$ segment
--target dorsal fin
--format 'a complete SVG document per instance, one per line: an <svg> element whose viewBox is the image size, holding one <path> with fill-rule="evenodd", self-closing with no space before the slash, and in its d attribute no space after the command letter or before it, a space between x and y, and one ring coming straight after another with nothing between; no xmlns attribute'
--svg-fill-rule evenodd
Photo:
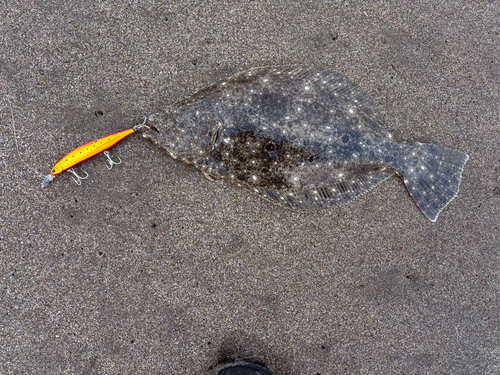
<svg viewBox="0 0 500 375"><path fill-rule="evenodd" d="M365 125L371 128L373 132L386 138L390 138L390 134L384 127L385 123L385 119L372 99L360 88L346 77L338 73L324 69L311 67L290 66L292 67L259 67L240 72L220 82L211 85L199 91L179 104L184 105L193 101L208 97L211 93L221 91L227 89L231 89L233 85L249 84L253 81L257 81L261 79L267 78L269 83L273 80L287 79L287 77L293 78L297 83L296 87L298 91L306 84L310 85L314 90L315 99L321 99L328 108L328 103L335 103L339 101L352 106L358 110L358 115L363 118ZM313 90L310 91L312 96Z"/></svg>

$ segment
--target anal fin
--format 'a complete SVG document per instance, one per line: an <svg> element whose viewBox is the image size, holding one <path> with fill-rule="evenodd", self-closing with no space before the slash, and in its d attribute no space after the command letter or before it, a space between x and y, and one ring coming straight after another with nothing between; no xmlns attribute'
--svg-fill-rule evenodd
<svg viewBox="0 0 500 375"><path fill-rule="evenodd" d="M382 182L392 176L394 172L386 170L381 170L377 171L372 171L358 178L329 185L325 185L317 188L309 188L297 190L293 189L274 190L268 188L245 185L246 188L269 200L288 208L303 211L311 211L325 209L348 202L369 191Z"/></svg>

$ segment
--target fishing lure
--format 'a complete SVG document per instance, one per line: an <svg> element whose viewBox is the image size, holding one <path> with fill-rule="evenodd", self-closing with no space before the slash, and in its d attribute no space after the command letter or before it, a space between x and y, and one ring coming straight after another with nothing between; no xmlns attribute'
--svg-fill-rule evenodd
<svg viewBox="0 0 500 375"><path fill-rule="evenodd" d="M119 162L115 162L110 158L108 150L134 133L144 127L152 127L147 125L146 126L146 119L143 124L136 125L132 128L119 132L111 134L107 136L87 143L75 149L62 158L52 169L49 174L44 179L41 185L43 187L47 186L56 176L66 171L71 172L76 177L75 182L80 185L80 180L88 177L87 172L85 177L78 176L72 168L77 165L102 153L103 153L107 156L109 164L108 169L110 169L115 164L121 164L121 159Z"/></svg>

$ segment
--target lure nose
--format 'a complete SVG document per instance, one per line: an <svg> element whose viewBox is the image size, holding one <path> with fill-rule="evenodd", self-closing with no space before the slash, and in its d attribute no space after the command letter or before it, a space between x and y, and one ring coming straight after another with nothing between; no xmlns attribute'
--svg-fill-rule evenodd
<svg viewBox="0 0 500 375"><path fill-rule="evenodd" d="M50 174L46 176L43 181L41 185L42 188L48 185L55 177L54 175Z"/></svg>

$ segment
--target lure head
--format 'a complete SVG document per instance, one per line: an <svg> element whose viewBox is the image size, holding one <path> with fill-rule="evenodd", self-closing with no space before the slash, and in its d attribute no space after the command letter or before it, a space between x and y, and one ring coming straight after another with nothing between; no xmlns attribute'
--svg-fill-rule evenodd
<svg viewBox="0 0 500 375"><path fill-rule="evenodd" d="M54 176L54 177L63 172L63 168L61 166L55 165L57 166L54 166L52 170L51 169L50 174Z"/></svg>
<svg viewBox="0 0 500 375"><path fill-rule="evenodd" d="M153 124L150 128L146 128L145 136L167 151L173 158L180 158L186 161L193 161L198 159L203 155L209 152L218 129L222 124L220 120L202 101L193 103L175 108L167 114L155 114L152 119Z"/></svg>

